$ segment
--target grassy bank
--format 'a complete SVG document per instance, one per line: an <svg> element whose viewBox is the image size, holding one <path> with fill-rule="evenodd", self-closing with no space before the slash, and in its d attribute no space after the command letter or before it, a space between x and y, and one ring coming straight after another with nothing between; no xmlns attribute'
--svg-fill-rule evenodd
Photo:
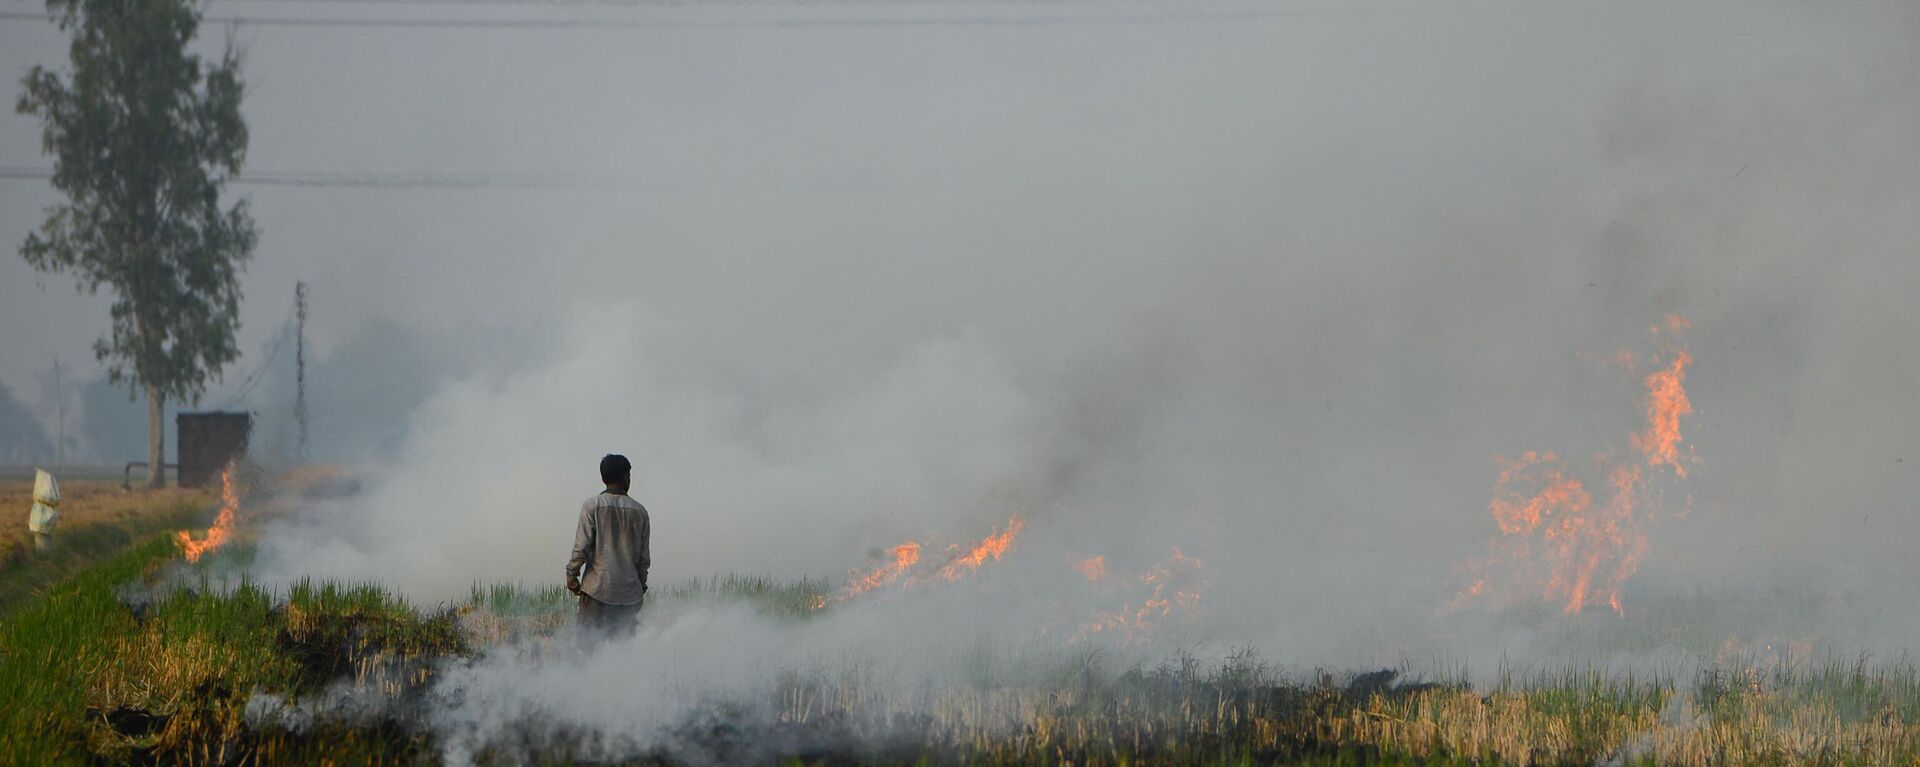
<svg viewBox="0 0 1920 767"><path fill-rule="evenodd" d="M271 691L294 697L317 694L339 683L374 686L399 699L416 694L432 681L431 661L466 653L467 643L449 615L422 616L376 588L302 584L278 595L248 584L220 593L182 577L172 540L155 535L113 560L83 572L17 609L0 628L0 698L10 702L0 712L0 754L13 763L150 762L236 764L335 760L345 763L423 759L425 740L378 724L370 728L321 726L299 734L258 732L246 724L246 706L255 691Z"/></svg>
<svg viewBox="0 0 1920 767"><path fill-rule="evenodd" d="M18 603L68 577L122 553L138 541L157 533L202 526L215 499L206 490L173 488L155 491L123 491L116 480L75 480L62 483L61 517L51 551L36 551L24 523L31 504L32 481L0 481L0 513L16 515L14 524L0 525L0 621Z"/></svg>

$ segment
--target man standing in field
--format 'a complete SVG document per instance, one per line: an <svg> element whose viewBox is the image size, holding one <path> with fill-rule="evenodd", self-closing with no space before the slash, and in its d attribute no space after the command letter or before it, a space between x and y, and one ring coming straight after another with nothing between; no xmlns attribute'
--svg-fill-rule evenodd
<svg viewBox="0 0 1920 767"><path fill-rule="evenodd" d="M579 597L578 627L592 635L618 634L634 626L648 586L650 524L647 510L628 495L631 481L631 464L623 455L609 454L600 461L600 473L606 490L582 503L572 553L566 567L567 589Z"/></svg>

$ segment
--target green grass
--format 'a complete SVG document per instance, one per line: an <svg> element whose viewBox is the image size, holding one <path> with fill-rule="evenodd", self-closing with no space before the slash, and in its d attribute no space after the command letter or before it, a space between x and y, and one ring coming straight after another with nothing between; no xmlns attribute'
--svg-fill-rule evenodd
<svg viewBox="0 0 1920 767"><path fill-rule="evenodd" d="M9 614L18 604L50 588L64 579L126 551L135 543L159 532L186 529L198 525L206 515L205 506L190 499L179 499L165 505L115 522L63 525L55 537L55 544L51 551L27 554L19 560L0 568L0 620L6 620Z"/></svg>
<svg viewBox="0 0 1920 767"><path fill-rule="evenodd" d="M474 584L466 606L477 609L483 609L495 615L513 617L522 617L565 610L574 604L575 598L562 586L558 585L536 588L529 588L519 584L506 583Z"/></svg>
<svg viewBox="0 0 1920 767"><path fill-rule="evenodd" d="M804 618L813 616L826 608L830 591L826 581L809 579L785 580L763 575L727 574L683 580L650 590L647 597L649 605L655 607L671 603L711 603L734 602L749 604L764 614L785 618ZM575 609L576 598L559 585L532 587L517 583L475 583L463 608L485 611L496 616L522 618Z"/></svg>
<svg viewBox="0 0 1920 767"><path fill-rule="evenodd" d="M747 761L784 764L1155 765L1594 764L1912 764L1920 760L1920 674L1911 663L1857 657L1710 666L1696 673L1614 673L1578 666L1519 673L1503 670L1490 688L1474 689L1457 673L1417 684L1386 674L1293 676L1244 649L1210 660L1182 653L1153 664L1128 663L1085 645L1007 656L983 650L957 684L897 696L858 665L796 668L770 678L763 699L716 703L725 726L698 719L654 724L675 728L676 743L775 749ZM200 569L182 568L168 536L152 536L16 606L0 628L0 763L433 763L438 747L418 716L443 664L473 655L492 642L553 636L569 619L574 599L556 586L476 585L466 602L444 610L421 609L375 583L300 581L276 591L246 581L215 583ZM668 584L651 595L659 606L740 602L783 621L826 615L829 583L727 575ZM298 707L344 684L396 704L372 721L318 722L299 732L247 718L247 702L258 692ZM577 757L560 738L498 744L479 755L482 763L570 764ZM230 563L249 556L238 545L219 555ZM671 761L672 754L654 753L638 763Z"/></svg>
<svg viewBox="0 0 1920 767"><path fill-rule="evenodd" d="M244 581L232 589L214 589L204 578L189 588L160 587L152 599L120 599L176 561L177 551L169 536L154 536L116 558L73 577L41 597L21 606L0 628L0 724L0 754L13 763L49 764L97 761L226 761L249 758L296 759L313 755L354 762L354 756L412 758L428 754L424 739L390 732L310 732L301 737L251 732L243 721L243 708L254 691L272 691L294 700L320 693L340 679L390 686L402 696L420 693L432 680L432 662L470 651L451 615L421 615L384 590L368 585L298 583L281 595ZM156 719L160 724L125 732L109 720Z"/></svg>
<svg viewBox="0 0 1920 767"><path fill-rule="evenodd" d="M823 580L802 579L785 580L763 575L750 575L731 573L702 579L696 578L670 584L648 596L683 601L737 601L752 604L767 614L790 618L804 618L826 608L831 587Z"/></svg>
<svg viewBox="0 0 1920 767"><path fill-rule="evenodd" d="M89 670L123 660L113 656L114 638L134 631L134 618L112 595L115 586L136 579L151 563L173 552L172 542L157 536L110 562L81 573L40 598L18 608L0 626L0 698L8 702L0 711L0 752L22 765L79 762L86 754L74 747L85 742L86 694L91 678Z"/></svg>

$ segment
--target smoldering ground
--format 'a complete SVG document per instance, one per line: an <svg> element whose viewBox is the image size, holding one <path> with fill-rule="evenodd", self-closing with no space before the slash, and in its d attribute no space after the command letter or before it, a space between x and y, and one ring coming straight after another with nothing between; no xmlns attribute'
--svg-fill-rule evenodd
<svg viewBox="0 0 1920 767"><path fill-rule="evenodd" d="M1204 563L1210 580L1194 622L1136 653L1249 645L1289 667L1653 661L1691 626L1747 642L1770 636L1897 654L1916 634L1897 601L1911 590L1920 348L1913 301L1916 190L1913 9L1903 4L1708 3L1681 7L1379 4L1313 17L1217 23L708 31L552 45L534 69L492 63L453 79L443 110L408 127L479 155L628 171L649 180L634 189L332 203L380 246L323 274L314 291L342 314L390 314L440 328L514 325L516 364L454 379L408 415L402 446L360 494L266 528L258 574L378 580L430 605L484 582L556 582L600 453L632 455L637 496L654 512L656 582L731 572L844 579L904 540L968 543L1023 515L1029 525L1006 557L967 582L846 608L796 628L722 612L663 623L585 663L536 663L505 654L451 676L468 695L446 720L454 731L533 710L607 734L674 684L746 684L786 664L852 652L851 664L910 663L903 679L943 679L949 655L915 649L1034 636L1052 620L1101 610L1073 563L1103 555L1116 573L1139 573L1179 551ZM1461 589L1459 567L1487 549L1495 456L1545 449L1580 458L1620 446L1643 425L1641 380L1604 362L1670 313L1690 318L1692 413L1681 426L1698 465L1678 484L1623 595L1623 614L1483 611L1435 615ZM262 198L262 222L291 242L326 241L322 225ZM284 94L256 96L262 135L292 136ZM1738 595L1744 609L1668 609L1695 594ZM1624 640L1589 652L1578 637L1596 626ZM1779 594L1840 594L1784 611ZM485 121L504 92L527 109ZM257 42L267 72L299 77ZM380 49L349 68L393 64ZM483 43L451 40L453 62Z"/></svg>

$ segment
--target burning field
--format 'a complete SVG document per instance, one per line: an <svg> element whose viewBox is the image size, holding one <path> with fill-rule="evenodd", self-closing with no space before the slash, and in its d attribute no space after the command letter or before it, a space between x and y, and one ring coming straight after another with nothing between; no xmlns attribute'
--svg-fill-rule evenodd
<svg viewBox="0 0 1920 767"><path fill-rule="evenodd" d="M8 698L0 749L22 764L83 760L112 763L771 764L1223 764L1282 763L1747 764L1909 764L1920 758L1920 671L1907 661L1839 656L1817 645L1824 608L1817 593L1731 592L1689 597L1630 589L1638 566L1657 550L1663 519L1686 513L1683 481L1702 460L1689 447L1687 322L1672 316L1649 331L1648 351L1615 354L1606 370L1635 378L1640 423L1622 428L1617 447L1581 464L1538 449L1499 459L1490 510L1497 535L1453 575L1465 581L1425 627L1432 636L1480 631L1486 621L1521 629L1577 658L1644 654L1671 662L1502 664L1491 671L1442 662L1340 670L1279 664L1249 646L1214 644L1215 612L1248 609L1214 597L1217 570L1172 540L1159 557L1086 550L1086 536L1046 536L1046 516L1020 511L948 541L931 534L876 546L869 561L828 580L723 574L662 584L631 635L595 643L574 634L571 598L556 585L477 584L463 597L421 605L378 583L255 580L263 539L316 504L316 475L274 477L228 469L207 527L156 538L15 610L0 633L0 693ZM1787 634L1752 634L1753 625L1783 627Z"/></svg>
<svg viewBox="0 0 1920 767"><path fill-rule="evenodd" d="M1081 640L1138 626L1141 609L1160 614L1151 584L1179 576L1183 556L1138 578L1148 595L1137 607L1106 610L1050 649L924 647L952 674L903 684L897 659L784 652L778 645L814 643L814 633L860 617L842 585L735 576L663 587L632 639L583 650L569 637L569 602L558 589L479 588L460 602L423 611L372 585L298 583L283 591L211 581L206 570L178 566L176 542L156 540L12 616L5 634L5 753L31 764L73 759L157 763L1082 764L1400 763L1901 764L1920 756L1920 672L1909 665L1734 649L1707 666L1641 675L1588 669L1505 671L1492 683L1402 669L1364 673L1290 672L1242 649L1211 656L1176 650L1142 661ZM747 654L713 649L714 637L750 630L774 635ZM728 674L707 664L723 656L752 670ZM594 668L618 661L629 677L608 680ZM243 553L227 549L203 557L203 567ZM19 659L36 647L59 647L27 664ZM1678 611L1685 605L1643 605L1635 610Z"/></svg>
<svg viewBox="0 0 1920 767"><path fill-rule="evenodd" d="M1920 2L1394 0L51 0L0 11L0 52L17 112L1 135L0 354L0 478L59 474L59 507L1 483L0 765L1236 765L1920 765L1920 257ZM606 637L566 584L645 604ZM579 573L574 547L594 538L631 564Z"/></svg>

